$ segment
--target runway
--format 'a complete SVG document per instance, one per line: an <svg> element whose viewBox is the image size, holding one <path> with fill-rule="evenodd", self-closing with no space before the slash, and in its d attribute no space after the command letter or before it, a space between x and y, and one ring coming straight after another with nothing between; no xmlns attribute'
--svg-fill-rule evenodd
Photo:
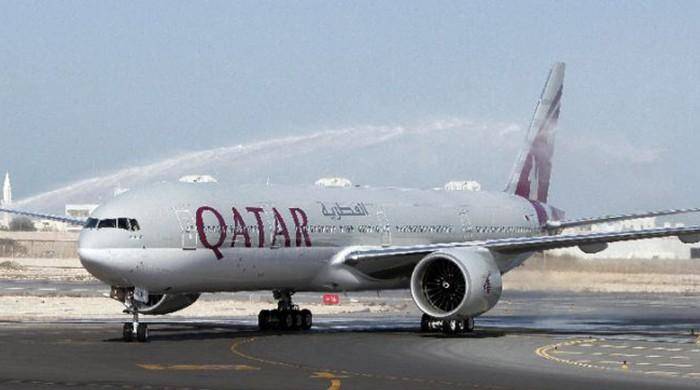
<svg viewBox="0 0 700 390"><path fill-rule="evenodd" d="M378 388L396 389L459 388L483 389L692 388L700 387L700 345L692 327L700 325L699 297L674 295L653 296L590 294L509 293L493 313L478 319L475 333L457 337L447 337L437 333L422 334L418 331L417 314L387 315L361 313L339 316L317 316L314 328L308 333L259 333L252 318L196 318L150 324L151 342L143 344L121 342L120 320L116 318L97 322L66 321L51 323L3 323L0 329L0 388L40 388L217 389L221 388L262 389L282 388L305 389Z"/></svg>

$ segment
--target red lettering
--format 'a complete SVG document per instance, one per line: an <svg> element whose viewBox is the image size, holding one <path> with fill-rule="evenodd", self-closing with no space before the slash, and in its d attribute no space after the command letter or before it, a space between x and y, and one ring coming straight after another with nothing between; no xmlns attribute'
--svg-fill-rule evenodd
<svg viewBox="0 0 700 390"><path fill-rule="evenodd" d="M221 214L214 208L207 206L202 206L197 209L196 214L196 225L200 241L204 247L213 251L217 259L220 260L223 256L219 249L226 239L226 230L227 228L224 220ZM211 244L208 240L204 227L203 214L205 211L209 211L215 216L218 221L220 230L219 235L219 239L215 244Z"/></svg>
<svg viewBox="0 0 700 390"><path fill-rule="evenodd" d="M254 214L257 222L258 234L258 247L264 247L264 227L263 220L261 214L263 213L263 209L259 207L246 207L246 211Z"/></svg>
<svg viewBox="0 0 700 390"><path fill-rule="evenodd" d="M272 208L275 220L272 241L272 246L274 247L276 243L277 237L279 235L283 236L285 240L284 246L289 247L291 246L289 234L285 223L283 218L276 208Z"/></svg>
<svg viewBox="0 0 700 390"><path fill-rule="evenodd" d="M234 222L234 229L233 236L231 242L231 247L234 247L237 238L240 234L244 237L244 241L245 247L252 247L250 236L245 223L241 215L238 210L234 207L232 207L232 210Z"/></svg>
<svg viewBox="0 0 700 390"><path fill-rule="evenodd" d="M311 241L308 230L308 218L306 214L302 209L298 208L288 208L293 218L295 226L296 234L296 246L300 248L302 241L302 236L304 241L305 246L310 247L312 246Z"/></svg>

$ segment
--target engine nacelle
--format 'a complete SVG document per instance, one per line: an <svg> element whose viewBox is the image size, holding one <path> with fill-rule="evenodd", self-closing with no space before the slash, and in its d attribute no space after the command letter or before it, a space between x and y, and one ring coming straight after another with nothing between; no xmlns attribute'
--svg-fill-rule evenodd
<svg viewBox="0 0 700 390"><path fill-rule="evenodd" d="M155 315L159 315L171 313L185 308L193 304L199 298L200 294L195 293L191 294L148 294L148 302L144 302L134 301L140 314ZM127 295L133 293L133 288L113 287L110 292L110 297L121 302L125 302Z"/></svg>
<svg viewBox="0 0 700 390"><path fill-rule="evenodd" d="M411 292L414 300L419 309L428 315L437 319L466 318L472 318L486 312L496 305L502 293L502 282L501 273L490 251L483 248L452 248L434 252L423 258L414 269L411 278Z"/></svg>
<svg viewBox="0 0 700 390"><path fill-rule="evenodd" d="M159 315L171 313L185 308L191 305L199 298L200 294L158 294L156 295L149 295L149 299L147 303L139 303L138 313L152 315Z"/></svg>

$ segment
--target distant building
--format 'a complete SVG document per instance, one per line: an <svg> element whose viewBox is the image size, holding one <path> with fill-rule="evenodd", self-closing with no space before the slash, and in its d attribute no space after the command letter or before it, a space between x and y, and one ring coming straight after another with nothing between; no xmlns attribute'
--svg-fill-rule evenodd
<svg viewBox="0 0 700 390"><path fill-rule="evenodd" d="M331 187L344 188L351 187L352 183L349 179L341 177L326 177L318 179L315 183L315 185L325 187Z"/></svg>
<svg viewBox="0 0 700 390"><path fill-rule="evenodd" d="M39 220L32 220L33 224L36 231L45 232L64 232L68 231L68 224L59 221L44 219Z"/></svg>
<svg viewBox="0 0 700 390"><path fill-rule="evenodd" d="M4 208L10 208L12 204L12 190L10 180L9 172L6 172L3 184L3 197L0 201L0 205ZM8 228L10 227L11 217L9 213L4 213L1 222L3 227Z"/></svg>
<svg viewBox="0 0 700 390"><path fill-rule="evenodd" d="M66 204L65 207L65 215L74 218L84 219L88 218L91 214L98 206L97 204ZM71 232L79 231L82 227L73 225L63 224L63 230Z"/></svg>
<svg viewBox="0 0 700 390"><path fill-rule="evenodd" d="M213 177L209 175L185 175L187 176L182 176L179 180L180 182L195 183L217 183L218 181Z"/></svg>

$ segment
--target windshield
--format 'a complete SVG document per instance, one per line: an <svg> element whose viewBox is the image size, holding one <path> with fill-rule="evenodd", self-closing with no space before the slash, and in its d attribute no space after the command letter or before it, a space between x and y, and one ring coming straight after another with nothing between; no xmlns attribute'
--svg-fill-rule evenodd
<svg viewBox="0 0 700 390"><path fill-rule="evenodd" d="M113 228L130 231L136 231L140 230L140 226L136 219L130 218L123 217L119 218L108 218L104 219L88 218L84 226L85 229L109 229Z"/></svg>

